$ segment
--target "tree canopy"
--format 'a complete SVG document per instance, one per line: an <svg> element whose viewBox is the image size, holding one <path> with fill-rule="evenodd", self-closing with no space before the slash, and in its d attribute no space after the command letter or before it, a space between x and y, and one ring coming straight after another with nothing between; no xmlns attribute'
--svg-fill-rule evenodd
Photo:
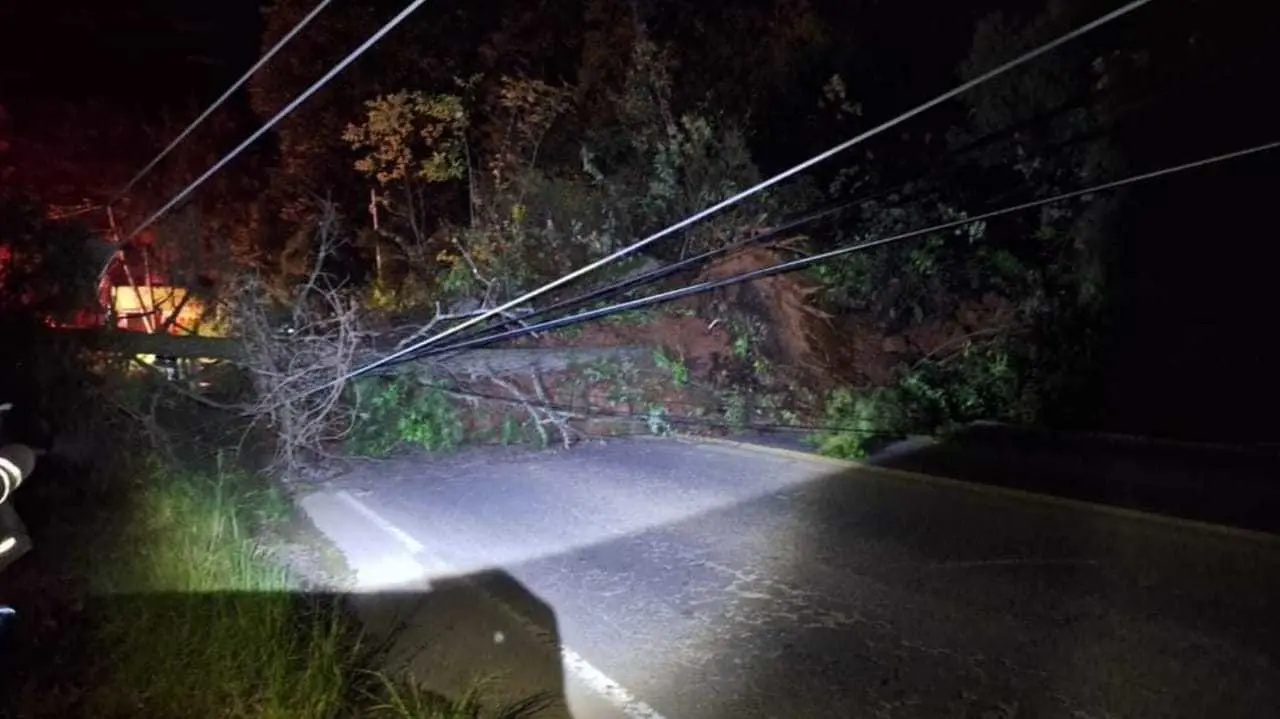
<svg viewBox="0 0 1280 719"><path fill-rule="evenodd" d="M1091 0L995 1L975 6L782 0L718 4L646 0L487 0L462 6L428 5L278 125L265 142L218 175L158 229L160 245L217 256L286 289L312 268L320 217L337 218L347 237L331 264L376 307L410 313L470 299L498 302L713 204L924 99L1099 15L1111 6ZM1243 115L1250 104L1243 87L1271 57L1265 37L1277 14L1215 13L1212 20L1178 3L1146 9L1008 74L651 249L654 259L671 261L719 248L825 203L852 203L847 212L794 240L786 252L814 252L1116 178L1126 170L1182 159L1180 138L1211 110L1206 99ZM1122 230L1137 212L1125 193L1062 205L828 263L808 273L819 289L811 297L843 333L856 316L891 334L915 332L983 306L999 317L962 343L964 353L915 356L885 389L936 425L992 416L1039 422L1097 423L1112 320L1133 304L1132 244ZM0 150L8 145L6 176L57 202L101 201L204 106L194 97L141 117L122 102L55 108L29 102L0 124ZM308 86L402 7L399 2L335 3L250 81L249 90L180 147L127 201L126 219L142 217ZM261 9L259 48L270 47L315 5L311 0L276 0ZM1245 133L1266 128L1265 113L1253 112L1241 120ZM1202 132L1189 144L1220 147Z"/></svg>

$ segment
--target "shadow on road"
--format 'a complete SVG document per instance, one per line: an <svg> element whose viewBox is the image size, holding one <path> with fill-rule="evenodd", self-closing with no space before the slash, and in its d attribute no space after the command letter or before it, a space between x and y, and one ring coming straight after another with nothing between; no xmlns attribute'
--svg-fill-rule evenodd
<svg viewBox="0 0 1280 719"><path fill-rule="evenodd" d="M387 668L416 677L425 688L455 697L478 681L490 682L496 698L504 704L537 695L547 698L553 706L539 716L568 717L558 622L553 608L505 571L494 569L461 576L432 579L427 586L401 586L342 597L364 624L367 636L381 648Z"/></svg>
<svg viewBox="0 0 1280 719"><path fill-rule="evenodd" d="M722 444L687 441L612 441L564 451L501 453L475 451L425 462L410 457L343 480L335 488L358 493L373 512L420 543L437 561L469 571L499 566L553 606L566 645L627 692L668 717L1076 717L1084 716L1271 717L1280 701L1280 623L1274 610L1280 599L1280 552L1273 542L940 483L915 481L862 467L833 472L831 464ZM1033 482L1050 476L1058 454L1041 449L1042 459L1026 468ZM438 634L448 638L451 609L433 612Z"/></svg>
<svg viewBox="0 0 1280 719"><path fill-rule="evenodd" d="M93 695L137 697L139 716L163 716L181 706L180 715L200 719L230 716L231 707L248 705L266 708L281 700L316 704L337 682L344 693L343 710L362 717L375 705L390 704L386 681L390 681L414 712L375 714L397 719L402 716L471 717L455 703L477 686L488 710L522 704L543 708L527 716L569 718L555 614L553 610L507 573L495 570L418 585L360 593L149 592L90 596L74 610L81 652L96 655L93 667L81 667L85 654L36 663L32 658L48 655L37 646L48 637L47 616L25 616L21 605L6 623L0 663L7 671L0 681L0 717L94 716ZM33 711L32 696L79 698ZM289 616L297 631L277 632L279 616ZM424 692L408 691L410 676Z"/></svg>

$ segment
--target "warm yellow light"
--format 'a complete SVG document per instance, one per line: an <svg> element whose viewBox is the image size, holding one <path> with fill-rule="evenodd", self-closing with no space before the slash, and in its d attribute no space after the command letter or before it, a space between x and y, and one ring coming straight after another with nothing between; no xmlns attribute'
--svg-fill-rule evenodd
<svg viewBox="0 0 1280 719"><path fill-rule="evenodd" d="M188 292L185 288L165 285L154 286L116 286L111 288L113 306L117 315L124 316L137 316L151 312L153 322L159 322L168 318L181 306L175 324L190 327L198 325L205 312L204 304L194 297L183 302Z"/></svg>

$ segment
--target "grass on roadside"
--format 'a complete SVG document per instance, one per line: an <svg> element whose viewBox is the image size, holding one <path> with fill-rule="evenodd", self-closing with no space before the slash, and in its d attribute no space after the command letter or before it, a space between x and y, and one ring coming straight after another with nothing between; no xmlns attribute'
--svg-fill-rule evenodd
<svg viewBox="0 0 1280 719"><path fill-rule="evenodd" d="M264 525L287 520L289 503L260 479L237 470L179 471L153 463L139 480L127 507L128 522L115 521L88 569L91 598L84 609L94 658L88 685L77 690L76 715L98 717L189 717L197 719L342 719L348 717L457 719L533 717L548 704L540 698L498 709L485 707L483 683L464 696L451 700L377 672L379 656L373 648L362 644L358 627L337 596L309 593L253 539ZM18 714L35 718L68 710L37 707L39 697L27 692L30 704Z"/></svg>

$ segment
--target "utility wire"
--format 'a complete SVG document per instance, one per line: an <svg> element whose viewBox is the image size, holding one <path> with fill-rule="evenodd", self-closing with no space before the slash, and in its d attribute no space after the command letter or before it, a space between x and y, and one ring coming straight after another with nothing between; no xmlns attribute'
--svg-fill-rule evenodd
<svg viewBox="0 0 1280 719"><path fill-rule="evenodd" d="M436 334L355 369L312 391L322 391L413 354L463 330L502 314L537 297L583 276L603 266L634 253L658 240L680 231L826 160L1000 75L1005 73L1111 21L1148 4L1152 0L1133 0L1120 8L1025 53L856 136L838 145L660 231L542 286Z"/></svg>
<svg viewBox="0 0 1280 719"><path fill-rule="evenodd" d="M422 355L433 356L438 352L470 349L536 332L544 332L614 314L643 308L778 274L796 271L818 263L856 252L986 221L994 218L1119 188L1181 172L1280 148L1280 140L1210 157L1032 201L1026 202L973 216L852 245L724 278L700 283L525 327L454 344ZM411 360L401 359L381 364L395 364Z"/></svg>
<svg viewBox="0 0 1280 719"><path fill-rule="evenodd" d="M239 145L224 156L207 171L187 186L159 209L140 223L127 237L132 238L149 227L185 199L209 178L241 153L251 144L269 131L303 102L308 99L426 2L428 0L412 0L406 7L342 60L323 76L300 94L267 122ZM98 275L100 283L110 264L110 259Z"/></svg>
<svg viewBox="0 0 1280 719"><path fill-rule="evenodd" d="M488 327L473 327L441 350L446 350L457 342L462 342L517 323L526 324L533 318L581 306L626 292L640 286L650 284L680 272L703 264L721 255L729 254L746 246L764 243L778 236L826 218L837 216L849 209L906 191L913 185L939 180L955 174L964 168L959 165L935 165L933 169L913 179L851 199L831 201L802 215L795 216L763 231L654 269L591 289L521 316L517 320L504 318ZM947 157L958 158L988 146L1046 119L1051 119L1080 105L1079 99L1003 129L989 133L946 153ZM408 355L414 359L418 354Z"/></svg>
<svg viewBox="0 0 1280 719"><path fill-rule="evenodd" d="M626 278L585 292L536 310L519 318L520 323L526 325L533 318L578 307L623 293L640 286L647 285L703 263L717 256L754 244L762 243L803 226L840 213L863 200L854 200L813 211L789 220L777 226L703 253ZM439 351L447 351L457 343L466 341L510 325L515 320L506 320L489 327L475 327ZM418 354L407 356L414 359Z"/></svg>
<svg viewBox="0 0 1280 719"><path fill-rule="evenodd" d="M149 163L144 167L118 192L107 202L108 206L115 204L131 190L200 125L282 49L295 35L303 29L323 10L330 4L333 0L322 0L313 10L303 18L248 70Z"/></svg>
<svg viewBox="0 0 1280 719"><path fill-rule="evenodd" d="M932 169L921 175L852 199L833 201L803 215L795 216L772 228L684 259L586 291L521 316L518 321L505 318L487 327L474 327L439 350L448 351L457 344L519 323L526 326L535 318L579 307L627 292L705 263L721 255L727 255L747 246L766 243L773 238L822 219L839 215L852 208L909 191L914 186L940 182L963 171L964 164L934 164ZM958 159L993 145L1041 123L1051 121L1083 106L1089 99L1098 97L1099 93L1091 92L1076 97L1056 107L1001 129L984 134L946 153L943 158ZM1108 132L1101 129L1047 145L1043 150L1050 153L1062 151L1075 145L1105 136ZM1135 107L1144 107L1168 92L1146 94L1130 105L1126 112ZM412 358L435 353L425 351L407 356ZM1118 118L1110 124L1112 130L1121 123Z"/></svg>

